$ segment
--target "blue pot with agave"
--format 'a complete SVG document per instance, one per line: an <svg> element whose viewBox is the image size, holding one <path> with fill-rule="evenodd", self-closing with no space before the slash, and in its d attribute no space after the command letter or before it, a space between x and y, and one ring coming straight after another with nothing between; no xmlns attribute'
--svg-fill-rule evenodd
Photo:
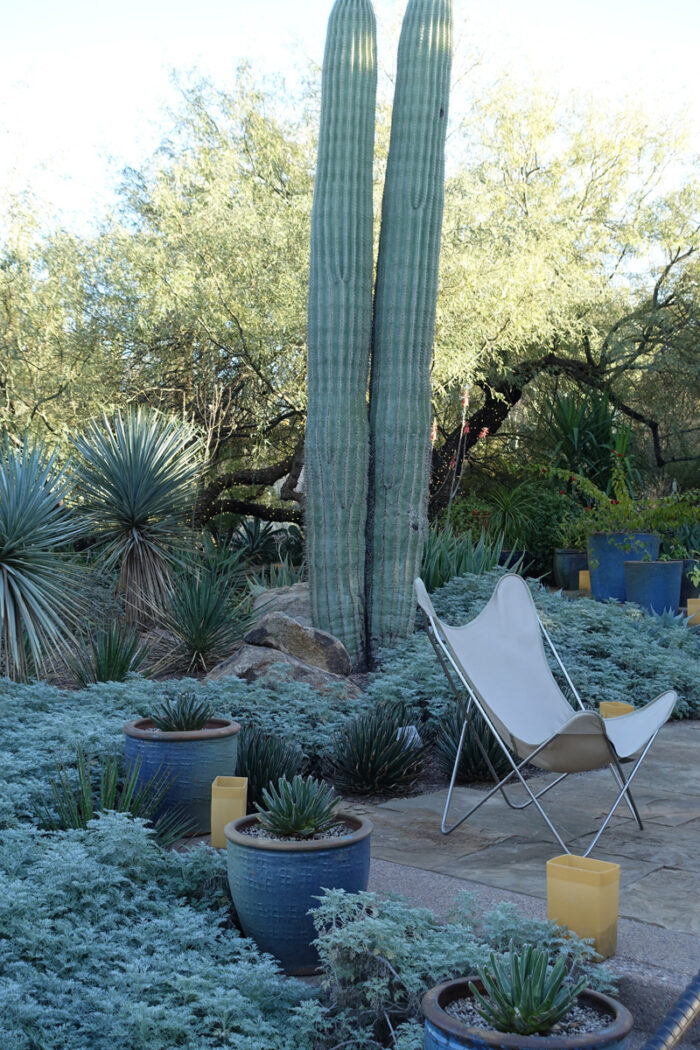
<svg viewBox="0 0 700 1050"><path fill-rule="evenodd" d="M319 961L313 942L317 935L309 911L315 907L324 889L340 889L354 893L366 890L369 876L371 823L366 819L336 812L337 797L331 787L314 779L297 776L290 781L284 778L264 792L259 814L241 818L226 825L228 879L233 901L243 932L254 940L260 949L275 956L289 974L301 975L316 972Z"/></svg>
<svg viewBox="0 0 700 1050"><path fill-rule="evenodd" d="M187 824L192 834L208 834L211 826L211 787L217 776L234 776L236 771L239 724L227 718L215 717L208 701L191 691L166 695L162 702L152 707L149 717L129 722L123 728L125 736L125 763L128 770L138 769L138 787L155 780L165 788L163 800L154 818L176 812Z"/></svg>
<svg viewBox="0 0 700 1050"><path fill-rule="evenodd" d="M659 554L660 538L657 534L649 532L620 532L597 532L589 536L587 550L592 597L596 600L603 601L613 599L621 602L626 600L625 571L625 561L635 559L656 560Z"/></svg>
<svg viewBox="0 0 700 1050"><path fill-rule="evenodd" d="M543 1050L575 1050L586 1047L598 1050L627 1050L633 1021L630 1012L615 1000L571 980L564 957L552 960L544 946L526 945L517 952L511 943L509 951L503 960L491 953L490 962L476 976L448 981L430 990L423 998L422 1008L425 1019L424 1050Z"/></svg>

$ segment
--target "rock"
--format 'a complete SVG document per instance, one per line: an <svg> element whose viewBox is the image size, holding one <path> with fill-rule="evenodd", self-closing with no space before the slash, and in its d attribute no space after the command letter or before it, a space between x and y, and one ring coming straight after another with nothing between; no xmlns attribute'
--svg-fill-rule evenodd
<svg viewBox="0 0 700 1050"><path fill-rule="evenodd" d="M347 679L303 662L290 655L271 648L244 644L237 652L215 667L206 676L206 680L214 680L233 675L251 683L262 678L275 677L278 671L283 674L284 678L304 682L323 694L354 696L361 696L361 690ZM283 667L274 667L282 663Z"/></svg>
<svg viewBox="0 0 700 1050"><path fill-rule="evenodd" d="M352 669L349 655L343 644L331 634L312 627L305 626L297 620L283 612L277 611L265 614L258 624L245 635L244 640L249 645L271 648L292 656L306 663L337 675L348 675Z"/></svg>
<svg viewBox="0 0 700 1050"><path fill-rule="evenodd" d="M281 612L307 627L313 627L311 611L309 583L298 583L286 587L270 588L261 593L254 599L253 606L254 611L262 616L275 612Z"/></svg>

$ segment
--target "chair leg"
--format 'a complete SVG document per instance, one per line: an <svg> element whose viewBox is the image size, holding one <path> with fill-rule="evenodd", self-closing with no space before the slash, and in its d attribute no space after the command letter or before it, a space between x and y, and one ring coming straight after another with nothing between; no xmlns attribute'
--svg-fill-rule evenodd
<svg viewBox="0 0 700 1050"><path fill-rule="evenodd" d="M623 786L605 819L585 853L584 857L588 856L597 843L602 833L605 829L622 799L632 800L633 813L641 830L643 826L636 807L631 797L629 787L632 780L638 771L644 758L658 734L658 729L645 746L627 778L625 779L618 760L614 755L614 765L617 765L617 774L621 778Z"/></svg>
<svg viewBox="0 0 700 1050"><path fill-rule="evenodd" d="M643 830L643 824L635 801L629 788L625 794L625 801L630 811L638 826L639 830ZM614 778L619 788L623 789L627 782L624 776L624 772L616 759L616 763L611 764L610 768Z"/></svg>

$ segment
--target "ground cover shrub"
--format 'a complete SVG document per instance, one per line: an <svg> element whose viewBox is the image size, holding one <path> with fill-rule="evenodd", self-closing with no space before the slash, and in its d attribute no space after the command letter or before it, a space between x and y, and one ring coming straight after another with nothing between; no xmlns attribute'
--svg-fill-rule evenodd
<svg viewBox="0 0 700 1050"><path fill-rule="evenodd" d="M163 1046L198 1050L289 1050L311 1046L296 1034L293 1008L309 993L297 982L283 979L274 961L261 955L252 943L222 923L223 911L209 907L201 885L221 874L223 861L217 852L203 847L184 854L156 850L144 825L117 814L105 814L84 829L51 834L27 827L6 832L0 845L0 880L4 886L0 902L0 1000L3 1006L3 1045L14 1050L162 1050Z"/></svg>
<svg viewBox="0 0 700 1050"><path fill-rule="evenodd" d="M319 1017L319 1004L315 1004L316 1050L327 1050L347 1039L350 1045L378 1047L386 1044L405 1050L422 1048L423 1032L420 1009L421 996L430 987L458 975L472 973L487 961L492 950L503 957L512 941L516 947L541 942L552 958L560 954L588 986L604 991L614 991L612 972L597 963L593 948L575 936L567 937L552 922L522 919L513 905L503 904L483 915L473 896L465 893L449 921L442 920L427 909L411 907L399 897L384 899L373 893L348 894L341 890L326 891L314 915L322 974L323 997L320 1007L329 1032L324 1036ZM368 1041L355 1043L359 1031ZM297 1016L304 1016L304 1007L297 1009Z"/></svg>
<svg viewBox="0 0 700 1050"><path fill-rule="evenodd" d="M659 625L656 620L635 606L596 602L586 598L568 599L545 589L535 581L528 581L539 613L584 702L596 707L600 700L624 700L638 706L672 686L680 694L673 717L700 717L700 681L697 674L698 637L680 625ZM395 648L381 651L378 658L380 670L370 677L366 694L376 703L393 699L405 702L408 714L425 720L434 727L452 703L452 695L442 669L424 632L418 632ZM497 570L480 576L468 575L451 581L432 595L437 613L451 624L465 623L479 612L487 602L501 573ZM552 671L557 672L556 664L551 660Z"/></svg>

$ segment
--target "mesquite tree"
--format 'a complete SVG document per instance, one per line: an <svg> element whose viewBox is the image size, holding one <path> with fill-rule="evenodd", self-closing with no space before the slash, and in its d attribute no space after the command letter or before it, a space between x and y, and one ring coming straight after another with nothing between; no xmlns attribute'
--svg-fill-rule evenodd
<svg viewBox="0 0 700 1050"><path fill-rule="evenodd" d="M414 615L413 578L419 573L426 529L429 470L430 363L433 337L444 188L444 154L451 60L451 0L409 0L400 37L391 135L383 202L373 319L371 305L371 215L364 212L372 174L371 123L367 106L374 101L374 23L369 0L337 0L330 18L323 73L319 163L312 218L309 312L309 400L306 445L308 557L313 613L317 625L341 637L358 664L364 662L372 648L410 633ZM369 426L366 391L371 339ZM373 57L370 74L368 39Z"/></svg>

